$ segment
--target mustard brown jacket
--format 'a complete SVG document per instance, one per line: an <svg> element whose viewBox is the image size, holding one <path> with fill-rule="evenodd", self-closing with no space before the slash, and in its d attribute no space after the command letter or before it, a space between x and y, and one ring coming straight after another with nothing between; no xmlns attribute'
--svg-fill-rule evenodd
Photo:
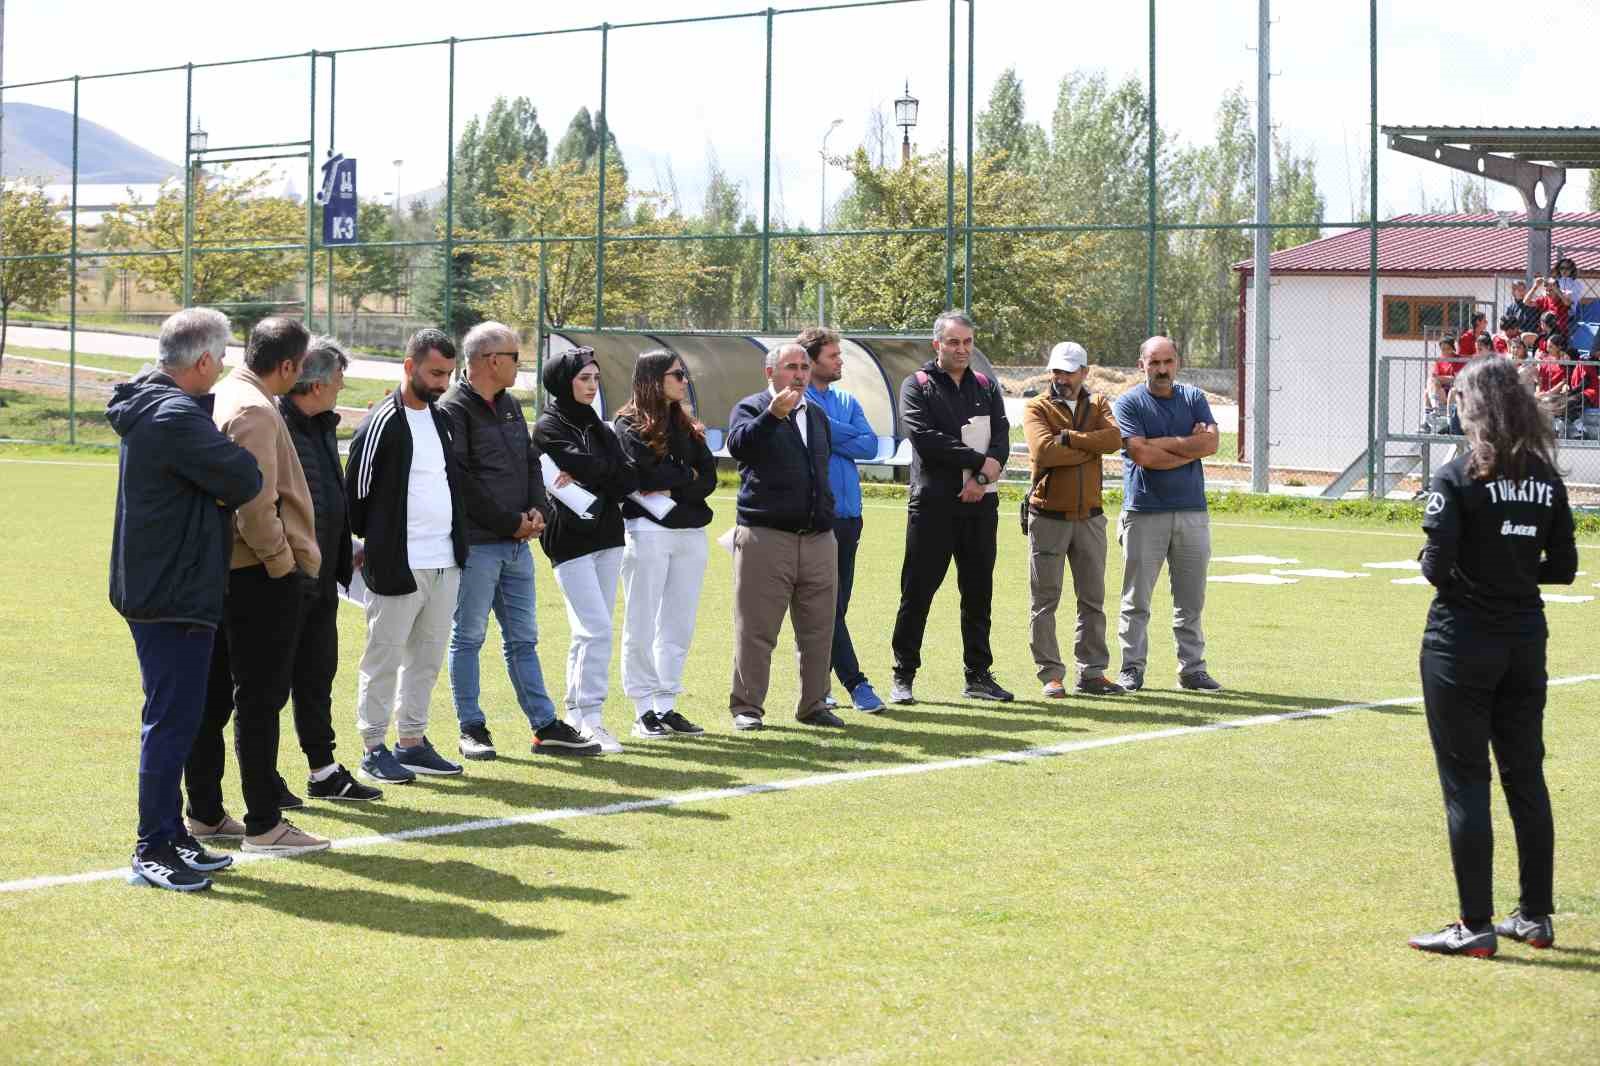
<svg viewBox="0 0 1600 1066"><path fill-rule="evenodd" d="M1071 521L1084 520L1102 506L1102 456L1122 448L1121 434L1107 398L1080 388L1074 409L1057 399L1052 390L1031 399L1025 405L1022 419L1034 481L1029 500L1031 510Z"/></svg>
<svg viewBox="0 0 1600 1066"><path fill-rule="evenodd" d="M258 376L245 367L238 367L214 387L213 421L222 433L254 456L262 474L263 489L235 512L230 570L265 565L269 577L280 578L298 569L311 578L319 575L321 564L312 499L298 452L274 396L269 395Z"/></svg>

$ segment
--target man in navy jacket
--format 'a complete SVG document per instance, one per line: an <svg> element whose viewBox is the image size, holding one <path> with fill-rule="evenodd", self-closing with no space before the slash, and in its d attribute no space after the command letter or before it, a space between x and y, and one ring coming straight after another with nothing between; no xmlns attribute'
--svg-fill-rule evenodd
<svg viewBox="0 0 1600 1066"><path fill-rule="evenodd" d="M790 342L767 352L768 389L741 400L730 413L728 451L738 462L741 483L737 498L737 524L733 532L735 657L730 708L735 729L761 729L773 650L785 614L790 614L800 661L801 689L795 715L804 725L839 726L845 724L825 706L836 603L837 551L833 530L834 500L827 476L831 442L827 416L804 398L811 365L804 347Z"/></svg>
<svg viewBox="0 0 1600 1066"><path fill-rule="evenodd" d="M145 882L163 888L192 892L210 887L208 873L228 866L232 858L207 853L187 832L180 816L182 773L202 718L213 641L222 616L231 542L232 510L252 500L262 488L262 476L252 454L230 441L213 425L211 388L219 376L230 333L227 317L211 309L182 310L167 319L160 333L158 366L115 388L106 416L121 440L110 571L110 600L132 630L144 689L138 782L139 827L131 868Z"/></svg>

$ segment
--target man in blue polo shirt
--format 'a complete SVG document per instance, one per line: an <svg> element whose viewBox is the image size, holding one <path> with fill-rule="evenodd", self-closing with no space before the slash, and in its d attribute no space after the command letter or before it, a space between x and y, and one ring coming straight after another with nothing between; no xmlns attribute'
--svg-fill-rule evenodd
<svg viewBox="0 0 1600 1066"><path fill-rule="evenodd" d="M874 459L879 443L857 399L837 385L844 373L839 333L821 326L807 328L795 340L808 353L811 361L810 381L805 393L806 400L827 416L831 438L829 480L835 501L834 532L838 547L838 588L830 667L856 709L868 713L879 713L884 706L860 666L846 620L852 590L856 556L863 529L860 481L855 462Z"/></svg>
<svg viewBox="0 0 1600 1066"><path fill-rule="evenodd" d="M1118 683L1130 692L1143 688L1151 594L1164 562L1169 567L1180 685L1187 690L1216 691L1222 687L1207 673L1201 619L1211 547L1201 459L1218 451L1218 428L1202 391L1176 382L1180 361L1174 343L1164 335L1146 339L1140 350L1140 365L1146 380L1117 399L1113 409L1124 443L1124 502L1117 530L1125 561L1119 631L1122 659Z"/></svg>

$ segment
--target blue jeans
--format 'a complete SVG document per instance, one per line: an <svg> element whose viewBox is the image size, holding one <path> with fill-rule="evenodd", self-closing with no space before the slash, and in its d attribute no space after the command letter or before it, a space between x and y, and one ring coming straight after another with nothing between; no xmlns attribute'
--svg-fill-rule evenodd
<svg viewBox="0 0 1600 1066"><path fill-rule="evenodd" d="M182 832L180 787L185 765L201 725L206 699L208 671L216 630L195 624L129 621L140 668L144 694L138 773L138 851L170 841Z"/></svg>
<svg viewBox="0 0 1600 1066"><path fill-rule="evenodd" d="M555 708L547 692L538 655L532 556L526 543L505 541L469 546L466 565L461 574L449 646L449 667L452 698L460 726L485 725L485 715L479 703L480 683L479 654L486 635L488 614L492 607L501 630L505 662L516 697L532 728L537 730L555 720Z"/></svg>

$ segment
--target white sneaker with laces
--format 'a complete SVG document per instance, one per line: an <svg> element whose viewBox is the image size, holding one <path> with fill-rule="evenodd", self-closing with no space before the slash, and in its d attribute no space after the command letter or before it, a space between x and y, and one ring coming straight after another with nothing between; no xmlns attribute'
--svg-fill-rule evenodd
<svg viewBox="0 0 1600 1066"><path fill-rule="evenodd" d="M891 703L900 704L911 704L915 702L912 682L894 678L891 683L889 699Z"/></svg>
<svg viewBox="0 0 1600 1066"><path fill-rule="evenodd" d="M591 723L585 730L586 734L595 742L599 744L603 753L608 754L615 754L623 752L623 746L613 734L601 724Z"/></svg>

